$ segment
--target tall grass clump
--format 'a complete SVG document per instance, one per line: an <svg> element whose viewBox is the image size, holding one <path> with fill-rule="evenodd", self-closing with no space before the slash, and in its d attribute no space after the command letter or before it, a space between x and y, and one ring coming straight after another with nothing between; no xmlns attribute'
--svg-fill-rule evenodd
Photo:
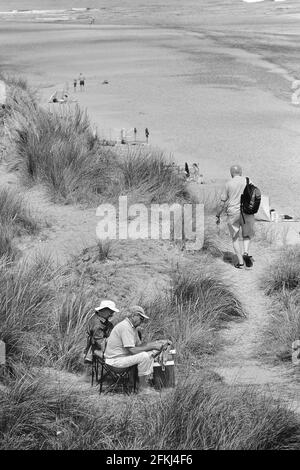
<svg viewBox="0 0 300 470"><path fill-rule="evenodd" d="M17 251L16 247L13 240L14 236L14 234L13 230L11 226L4 225L0 225L0 262L2 257L4 257L8 260L12 260L16 257Z"/></svg>
<svg viewBox="0 0 300 470"><path fill-rule="evenodd" d="M134 191L139 202L158 203L168 203L177 201L188 200L190 197L187 190L187 186L183 177L178 174L172 165L167 159L163 153L155 150L145 151L147 150L137 150L133 151L129 151L127 155L122 159L120 159L119 166L121 173L121 191L129 193Z"/></svg>
<svg viewBox="0 0 300 470"><path fill-rule="evenodd" d="M256 394L254 390L249 388L240 390L224 385L198 380L194 382L187 382L164 394L160 400L141 400L137 397L123 397L121 401L115 397L103 399L91 397L87 391L79 391L72 385L67 384L66 377L41 370L23 370L18 373L6 392L0 391L0 450L55 450L102 450L106 449L203 450L297 450L300 444L299 423L292 412L270 398Z"/></svg>
<svg viewBox="0 0 300 470"><path fill-rule="evenodd" d="M300 315L299 311L300 303L300 291L294 292L283 291L281 298L277 298L272 304L268 322L263 331L263 342L261 346L262 352L271 354L274 359L278 359L282 361L291 361L292 351L292 343L295 341L300 339Z"/></svg>
<svg viewBox="0 0 300 470"><path fill-rule="evenodd" d="M73 372L80 371L83 367L83 352L86 345L87 338L86 333L86 324L88 319L93 312L93 308L95 304L95 299L83 284L75 293L70 290L61 297L58 305L56 306L52 321L52 325L49 331L49 335L45 343L45 352L48 358L49 363L58 369L64 369Z"/></svg>
<svg viewBox="0 0 300 470"><path fill-rule="evenodd" d="M61 200L68 203L77 202L94 202L99 199L99 195L109 192L108 186L111 182L113 159L109 150L97 149L90 145L91 136L88 118L80 108L76 107L73 111L69 110L65 116L39 109L34 122L24 122L20 129L16 128L14 137L18 158L16 166L20 166L31 181L44 183L48 188L54 200Z"/></svg>
<svg viewBox="0 0 300 470"><path fill-rule="evenodd" d="M32 215L29 208L21 194L7 187L0 188L0 225L3 226L7 225L11 227L15 236L19 236L25 234L33 234L39 231L40 225L39 221L34 217Z"/></svg>
<svg viewBox="0 0 300 470"><path fill-rule="evenodd" d="M294 247L292 247L282 250L278 257L267 266L262 277L262 283L265 293L269 295L282 292L284 290L292 291L293 290L300 286L300 250Z"/></svg>
<svg viewBox="0 0 300 470"><path fill-rule="evenodd" d="M124 405L116 417L114 409L102 405L101 412L95 408L89 406L88 397L79 393L75 388L60 381L59 375L57 381L41 371L27 370L23 368L17 375L6 393L0 392L0 450L45 450L98 449L113 448L118 445L119 441L124 435L124 428L121 424L124 414Z"/></svg>
<svg viewBox="0 0 300 470"><path fill-rule="evenodd" d="M16 247L15 239L19 236L29 234L34 234L39 231L41 224L39 220L32 216L28 207L24 201L21 194L12 190L8 187L4 187L0 189L0 258L3 256L13 260L16 256L18 251Z"/></svg>
<svg viewBox="0 0 300 470"><path fill-rule="evenodd" d="M238 389L224 385L210 384L199 380L178 385L155 409L149 410L149 417L143 421L148 423L148 430L147 443L150 449L191 450L259 450L300 449L300 424L293 413L278 402L267 396L259 395L252 388Z"/></svg>
<svg viewBox="0 0 300 470"><path fill-rule="evenodd" d="M43 348L44 343L40 336L45 332L51 323L50 316L56 296L55 281L58 275L49 258L40 257L34 262L29 264L28 260L23 260L15 266L6 258L0 259L0 289L1 293L0 302L0 337L6 344L6 352L8 365L12 364L21 360L30 361L34 356L38 362L41 356L40 352Z"/></svg>
<svg viewBox="0 0 300 470"><path fill-rule="evenodd" d="M171 289L145 305L150 314L151 319L147 328L146 333L148 338L167 337L173 342L179 354L179 359L185 362L191 355L198 357L204 354L214 352L219 346L218 330L229 320L243 318L245 314L241 302L224 282L213 274L202 270L197 273L190 272L188 265L184 269L174 272L172 276Z"/></svg>
<svg viewBox="0 0 300 470"><path fill-rule="evenodd" d="M272 302L269 311L269 317L263 331L261 349L262 353L268 353L274 359L278 359L282 361L291 361L292 351L292 343L296 340L300 340L300 315L299 311L300 303L300 251L295 247L290 247L281 251L279 255L267 267L261 279L262 286L266 294L272 297Z"/></svg>

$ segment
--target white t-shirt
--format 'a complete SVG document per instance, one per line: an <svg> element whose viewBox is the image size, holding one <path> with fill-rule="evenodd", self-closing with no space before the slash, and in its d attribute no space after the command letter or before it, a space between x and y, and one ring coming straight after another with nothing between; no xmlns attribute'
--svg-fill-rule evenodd
<svg viewBox="0 0 300 470"><path fill-rule="evenodd" d="M105 358L110 359L118 357L127 356L131 353L125 348L130 348L135 347L138 343L138 338L136 330L131 323L128 318L126 318L116 325L111 332L108 338L105 353Z"/></svg>
<svg viewBox="0 0 300 470"><path fill-rule="evenodd" d="M221 196L221 201L228 203L226 207L227 207L226 211L229 216L235 215L240 212L240 207L241 195L243 194L246 184L246 178L240 175L236 175L230 180L226 182L224 190Z"/></svg>

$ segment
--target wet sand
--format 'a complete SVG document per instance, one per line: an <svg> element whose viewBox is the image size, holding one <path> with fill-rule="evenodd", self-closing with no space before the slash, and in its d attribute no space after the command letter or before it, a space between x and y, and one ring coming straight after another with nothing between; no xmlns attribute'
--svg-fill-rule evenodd
<svg viewBox="0 0 300 470"><path fill-rule="evenodd" d="M73 78L83 71L86 78L86 89L84 93L77 92L74 96L82 106L86 107L99 132L108 137L119 132L121 128L138 128L137 139L144 139L144 128L150 129L150 143L172 154L178 162L197 162L207 181L222 181L228 176L228 167L237 161L264 192L270 195L273 206L286 213L300 213L300 161L299 157L300 139L300 108L291 104L291 86L297 75L297 49L293 40L297 35L294 16L284 20L286 27L283 34L282 25L276 17L252 16L252 21L247 17L231 19L231 28L229 34L230 14L224 23L224 12L212 19L218 5L213 5L206 24L198 24L186 7L175 23L174 7L166 22L152 12L143 18L140 11L130 9L122 20L123 25L101 24L67 24L25 23L5 21L1 25L1 70L26 75L31 83L40 88L41 100L45 104L53 91L68 84L71 92ZM112 2L111 11L102 17L102 21L114 18L113 22L120 18L120 13L112 14L117 2ZM273 39L266 50L264 35ZM149 26L140 26L144 21ZM107 85L101 83L108 79Z"/></svg>

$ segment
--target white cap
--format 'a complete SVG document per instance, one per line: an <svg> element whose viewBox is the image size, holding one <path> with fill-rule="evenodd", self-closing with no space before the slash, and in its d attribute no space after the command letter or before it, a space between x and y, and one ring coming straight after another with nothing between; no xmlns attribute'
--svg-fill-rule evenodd
<svg viewBox="0 0 300 470"><path fill-rule="evenodd" d="M105 308L107 308L113 311L114 312L119 312L119 311L116 307L115 303L113 301L107 300L103 300L102 302L101 300L100 306L96 307L95 310L95 311L99 311Z"/></svg>

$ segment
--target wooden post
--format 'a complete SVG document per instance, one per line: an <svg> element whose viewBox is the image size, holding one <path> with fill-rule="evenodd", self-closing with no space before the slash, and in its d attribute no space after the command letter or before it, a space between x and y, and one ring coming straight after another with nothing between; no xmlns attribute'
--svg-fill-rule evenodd
<svg viewBox="0 0 300 470"><path fill-rule="evenodd" d="M0 366L4 366L6 362L6 347L5 343L1 340L0 341Z"/></svg>

